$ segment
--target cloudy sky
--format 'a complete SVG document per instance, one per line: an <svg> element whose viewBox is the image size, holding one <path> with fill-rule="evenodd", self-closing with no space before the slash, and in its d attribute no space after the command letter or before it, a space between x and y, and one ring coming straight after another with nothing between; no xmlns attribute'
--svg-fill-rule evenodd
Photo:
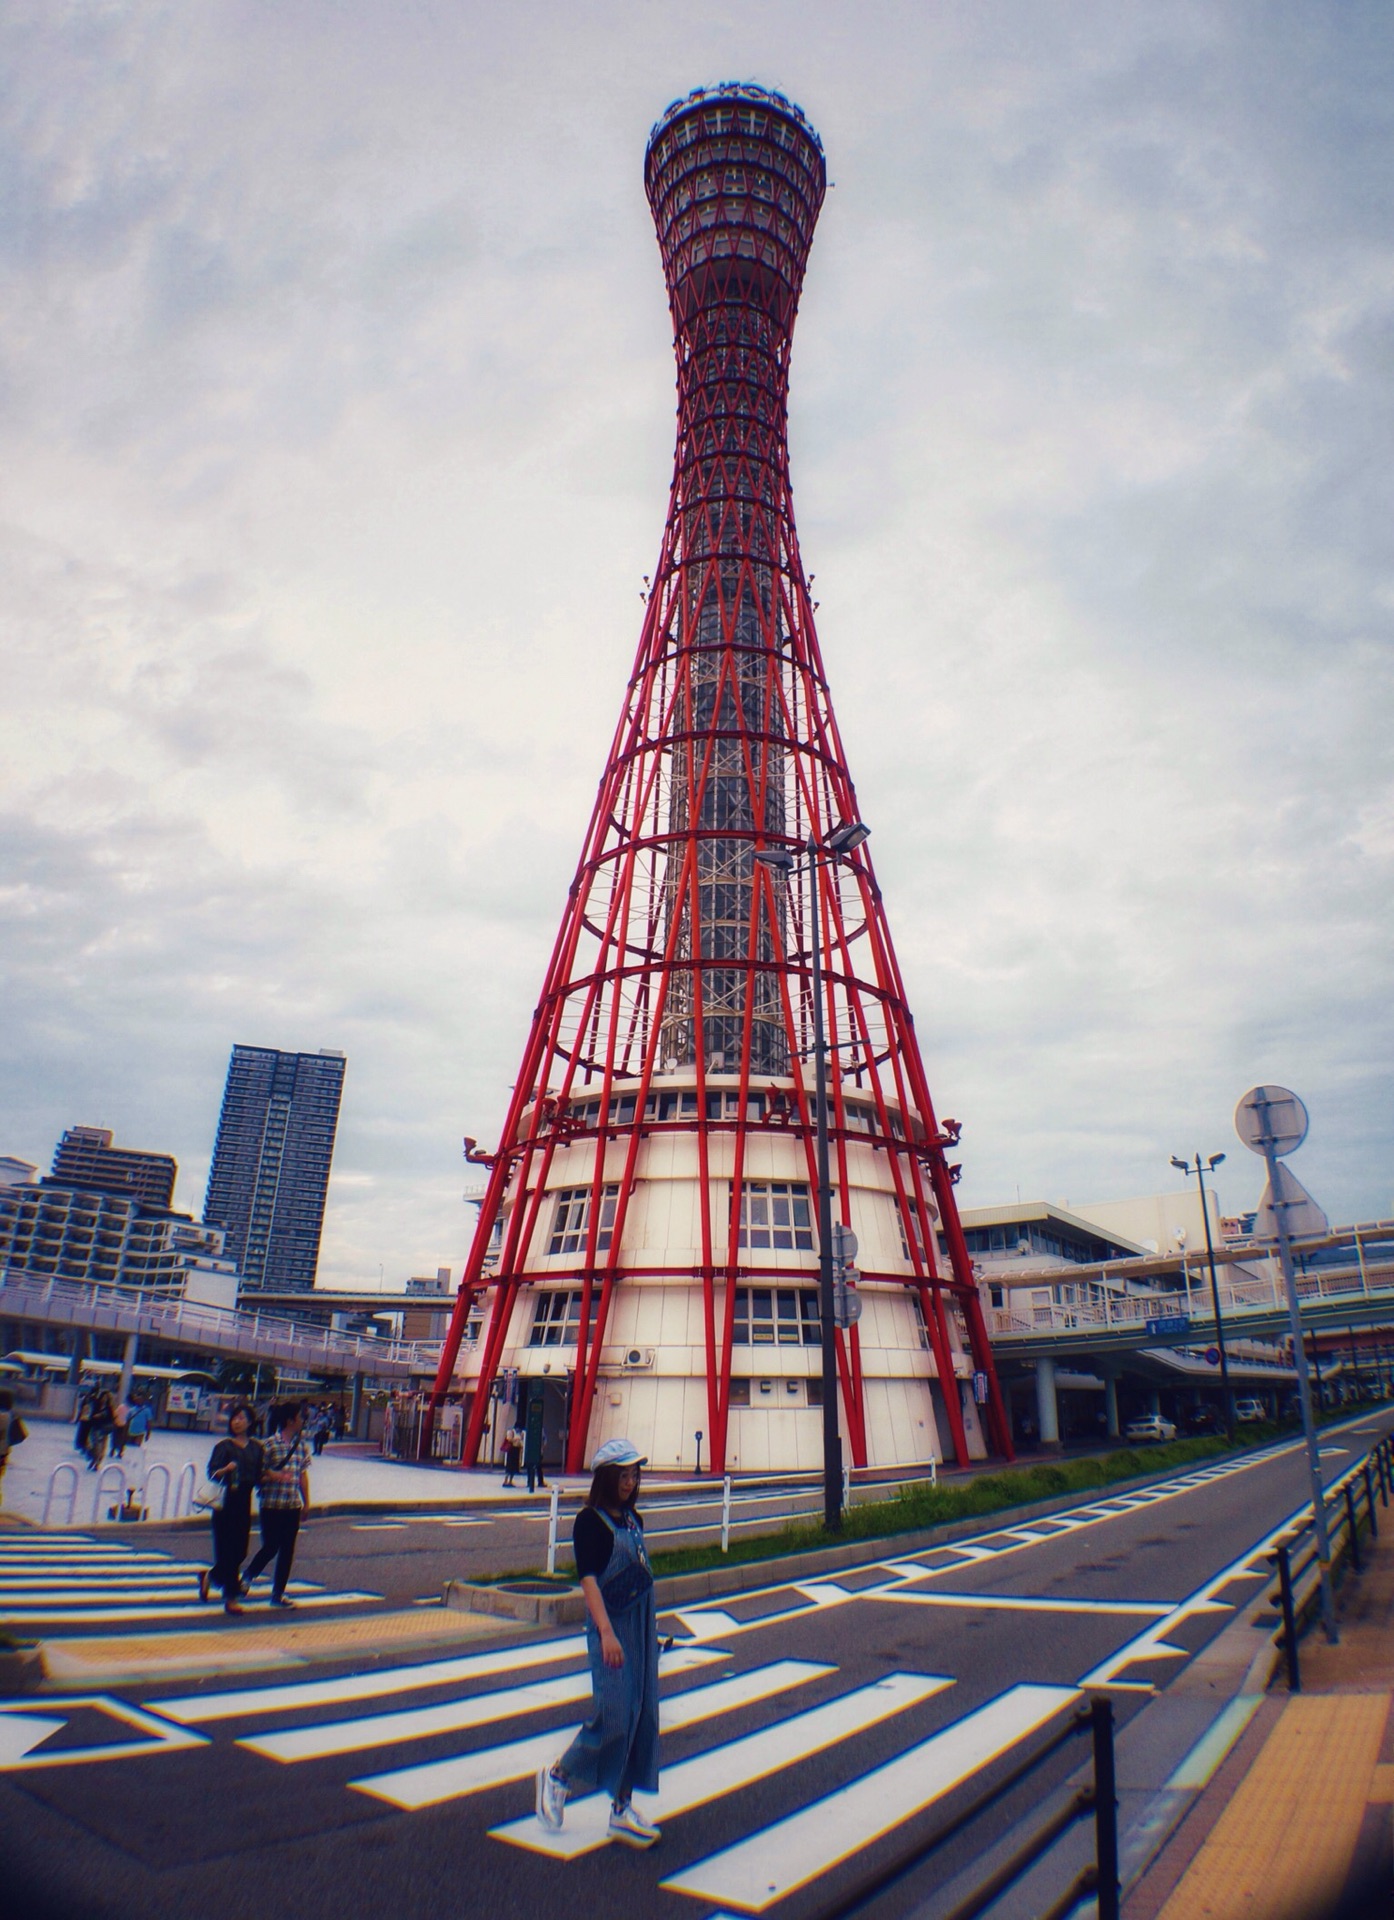
<svg viewBox="0 0 1394 1920"><path fill-rule="evenodd" d="M9 1L0 24L0 568L5 673L0 716L0 1149L45 1163L63 1126L82 1121L180 1157L179 1203L198 1211L231 1043L343 1048L349 1063L321 1278L342 1285L460 1265L468 1232L460 1135L494 1141L635 644L666 502L674 396L668 315L640 175L648 127L675 94L726 77L782 86L823 134L831 175L795 344L791 433L800 529L837 706L940 1110L964 1122L964 1202L1106 1199L1167 1188L1171 1152L1227 1150L1225 1205L1254 1204L1261 1170L1232 1137L1233 1103L1256 1080L1291 1084L1308 1098L1313 1134L1293 1166L1336 1219L1393 1213L1394 497L1394 57L1386 6L1158 0L810 0L688 8L636 0Z"/></svg>

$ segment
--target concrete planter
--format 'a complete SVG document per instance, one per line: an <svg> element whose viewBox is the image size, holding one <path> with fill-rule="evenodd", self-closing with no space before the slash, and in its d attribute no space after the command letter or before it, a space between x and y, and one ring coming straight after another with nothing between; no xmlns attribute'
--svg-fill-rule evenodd
<svg viewBox="0 0 1394 1920"><path fill-rule="evenodd" d="M1153 1471L1095 1489L1080 1489L990 1513L915 1531L862 1538L842 1545L713 1568L656 1580L654 1593L660 1610L782 1585L799 1583L841 1570L891 1560L965 1538L997 1532L1068 1509L1088 1506L1155 1482L1159 1476ZM496 1615L542 1626L571 1625L587 1617L579 1586L562 1590L521 1579L508 1583L485 1585L453 1580L444 1587L444 1605L455 1609Z"/></svg>

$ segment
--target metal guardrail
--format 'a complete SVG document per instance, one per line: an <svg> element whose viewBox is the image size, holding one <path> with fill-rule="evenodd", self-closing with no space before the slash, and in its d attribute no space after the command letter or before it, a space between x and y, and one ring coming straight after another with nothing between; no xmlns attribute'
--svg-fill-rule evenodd
<svg viewBox="0 0 1394 1920"><path fill-rule="evenodd" d="M194 1302L147 1299L132 1291L107 1284L65 1280L11 1268L0 1274L0 1315L101 1331L132 1332L173 1345L291 1363L324 1371L417 1378L435 1373L440 1343L409 1342L342 1331L257 1309L223 1308Z"/></svg>
<svg viewBox="0 0 1394 1920"><path fill-rule="evenodd" d="M1038 1920L1064 1920L1086 1897L1095 1896L1097 1920L1119 1920L1121 1905L1113 1705L1108 1695L1096 1694L1076 1708L1067 1724L971 1801L947 1827L902 1852L883 1867L869 1873L829 1904L816 1909L810 1920L850 1920L923 1866L940 1847L963 1831L1075 1739L1086 1732L1092 1736L1093 1779L1073 1793L945 1916L943 1920L974 1920L1025 1875L1073 1825L1093 1815L1096 1855Z"/></svg>
<svg viewBox="0 0 1394 1920"><path fill-rule="evenodd" d="M696 1520L649 1530L649 1542L663 1539L667 1534L694 1535L710 1532L720 1535L721 1552L728 1553L731 1531L744 1525L770 1529L772 1522L818 1517L823 1512L824 1482L821 1473L742 1477L735 1482L730 1474L723 1477L720 1490L721 1517L708 1521ZM863 1471L860 1480L855 1469L843 1466L843 1508L851 1509L854 1492L878 1488L899 1488L925 1484L937 1486L937 1461L929 1461L924 1471L905 1476L888 1477L883 1470ZM777 1497L780 1492L788 1492L791 1501L806 1500L813 1503L805 1510L790 1506L786 1512L732 1518L734 1504ZM547 1574L555 1575L558 1554L566 1544L560 1539L561 1489L552 1482L548 1515ZM699 1506L714 1505L718 1496L715 1487L709 1492L694 1486L672 1503ZM572 1495L577 1511L585 1502L584 1492ZM671 1489L666 1498L674 1501Z"/></svg>
<svg viewBox="0 0 1394 1920"><path fill-rule="evenodd" d="M1363 1493L1365 1531L1372 1541L1378 1536L1377 1500L1387 1508L1394 1483L1394 1436L1387 1436L1326 1490L1324 1501L1332 1559L1333 1580L1347 1569L1358 1574L1362 1571L1360 1506ZM1276 1569L1283 1626L1277 1640L1286 1658L1289 1692L1301 1691L1299 1642L1302 1631L1314 1607L1319 1591L1320 1568L1313 1514L1268 1556Z"/></svg>

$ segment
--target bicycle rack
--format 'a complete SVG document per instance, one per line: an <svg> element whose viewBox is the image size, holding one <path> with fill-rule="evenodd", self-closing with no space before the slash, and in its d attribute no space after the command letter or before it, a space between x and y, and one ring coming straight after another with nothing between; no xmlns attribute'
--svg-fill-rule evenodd
<svg viewBox="0 0 1394 1920"><path fill-rule="evenodd" d="M187 1460L180 1471L174 1494L172 1517L178 1519L185 1508L187 1498L187 1512L192 1513L193 1494L197 1483L198 1475L195 1463Z"/></svg>
<svg viewBox="0 0 1394 1920"><path fill-rule="evenodd" d="M108 1479L114 1474L116 1479L118 1510L124 1504L127 1491L127 1486L124 1469L120 1466L112 1464L103 1467L99 1474L94 1492L92 1515L92 1523L96 1524L100 1518L102 1505L105 1498Z"/></svg>
<svg viewBox="0 0 1394 1920"><path fill-rule="evenodd" d="M63 1462L55 1466L51 1472L44 1502L41 1525L47 1527L49 1523L51 1506L54 1500L59 1476L66 1474L71 1476L71 1484L68 1490L67 1519L57 1524L70 1525L74 1524L76 1499L80 1481L79 1471L73 1463Z"/></svg>
<svg viewBox="0 0 1394 1920"><path fill-rule="evenodd" d="M159 1518L163 1521L167 1516L171 1485L171 1471L167 1464L157 1462L148 1468L144 1477L144 1518L148 1520L153 1517L153 1498L152 1489L156 1474L162 1477L162 1497Z"/></svg>

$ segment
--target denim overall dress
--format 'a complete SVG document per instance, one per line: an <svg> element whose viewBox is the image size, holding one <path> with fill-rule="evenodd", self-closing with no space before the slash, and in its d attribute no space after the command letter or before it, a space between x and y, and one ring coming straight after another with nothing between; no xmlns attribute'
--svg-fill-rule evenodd
<svg viewBox="0 0 1394 1920"><path fill-rule="evenodd" d="M601 1787L619 1804L626 1804L633 1789L656 1792L658 1783L658 1648L653 1582L639 1521L627 1512L622 1524L601 1513L613 1536L612 1553L598 1583L614 1633L624 1653L624 1664L618 1671L605 1666L598 1629L587 1619L586 1636L595 1710L558 1763L572 1793Z"/></svg>

